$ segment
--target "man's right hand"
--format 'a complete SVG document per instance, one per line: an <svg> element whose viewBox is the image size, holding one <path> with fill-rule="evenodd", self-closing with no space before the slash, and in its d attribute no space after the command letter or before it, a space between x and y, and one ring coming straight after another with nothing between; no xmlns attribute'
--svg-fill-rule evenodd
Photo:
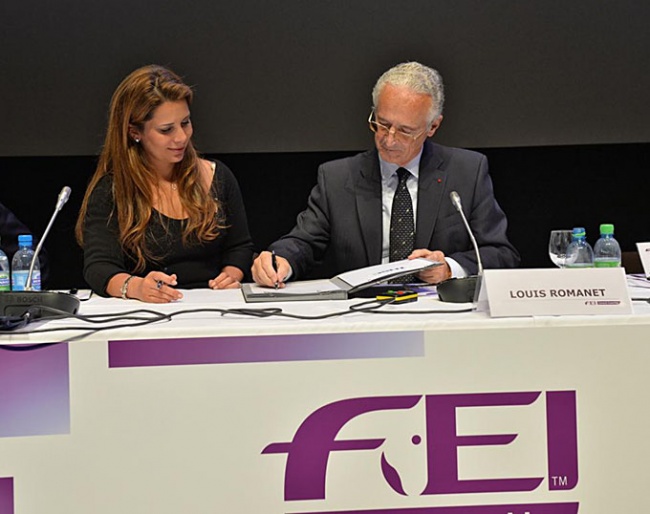
<svg viewBox="0 0 650 514"><path fill-rule="evenodd" d="M275 258L277 266L277 271L273 266L273 256L271 252L267 251L263 251L254 261L251 269L253 278L256 283L263 286L283 288L285 286L284 281L291 271L291 267L288 261L284 258L276 255Z"/></svg>

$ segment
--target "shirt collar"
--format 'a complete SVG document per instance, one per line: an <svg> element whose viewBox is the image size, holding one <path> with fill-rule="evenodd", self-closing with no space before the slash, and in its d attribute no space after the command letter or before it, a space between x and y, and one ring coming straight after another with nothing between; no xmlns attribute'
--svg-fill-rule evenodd
<svg viewBox="0 0 650 514"><path fill-rule="evenodd" d="M418 154L409 162L405 166L400 166L396 164L386 162L379 156L380 167L382 178L385 181L389 179L396 174L397 169L402 168L407 169L417 180L419 177L419 166L423 151L423 147Z"/></svg>

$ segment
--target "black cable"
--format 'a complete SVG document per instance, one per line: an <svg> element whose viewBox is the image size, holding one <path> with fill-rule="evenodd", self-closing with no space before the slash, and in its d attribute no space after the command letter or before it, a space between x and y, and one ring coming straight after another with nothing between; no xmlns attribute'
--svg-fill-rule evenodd
<svg viewBox="0 0 650 514"><path fill-rule="evenodd" d="M35 349L57 344L76 341L88 336L89 335L108 330L126 328L133 328L148 325L163 320L168 321L163 317L143 320L139 322L116 325L103 326L99 327L57 327L49 329L41 329L12 332L16 334L23 334L42 333L66 331L81 331L84 333L74 336L72 336L61 341L47 343L25 344L12 345L0 344L0 349L15 351L21 351Z"/></svg>
<svg viewBox="0 0 650 514"><path fill-rule="evenodd" d="M0 349L6 349L12 351L23 351L41 348L64 342L71 342L101 331L119 328L134 328L161 321L171 321L171 317L164 313L147 309L137 309L120 313L87 315L72 314L68 312L49 307L40 306L36 307L32 306L20 318L24 322L14 328L5 329L0 326L0 333L22 334L45 333L65 331L83 331L83 334L71 337L64 341L46 343L11 345L0 345ZM27 330L16 330L24 327L29 323L40 319L35 319L35 313L41 314L39 311L46 311L56 316L48 316L46 320L66 319L71 318L94 324L115 322L127 320L137 320L133 323L95 327L55 327ZM147 313L150 317L138 315Z"/></svg>
<svg viewBox="0 0 650 514"><path fill-rule="evenodd" d="M283 312L280 308L274 307L257 309L253 308L237 308L231 309L209 308L185 309L165 314L161 312L148 309L137 309L120 313L87 315L73 314L60 310L42 306L37 308L46 311L56 316L48 316L48 320L72 318L92 324L107 323L134 319L134 323L88 327L78 326L71 326L53 327L28 330L24 328L30 321L26 320L20 330L11 329L5 330L0 325L0 333L21 334L45 333L67 331L80 331L84 333L68 338L64 341L45 343L10 345L0 344L0 348L12 351L28 351L66 342L72 342L102 331L124 328L130 328L139 327L163 321L168 322L176 317L189 314L206 313L217 313L223 316L230 314L263 318L277 316L291 319L312 320L318 320L358 313L378 313L379 309L385 305L400 303L394 299L382 300L372 299L351 305L345 310L310 316ZM409 310L381 311L387 314L419 314L469 312L474 308L450 311L446 310ZM33 316L29 309L25 316Z"/></svg>
<svg viewBox="0 0 650 514"><path fill-rule="evenodd" d="M265 315L257 314L258 317L267 317L272 316L283 317L292 319L311 320L319 320L361 312L371 312L389 303L394 303L394 300L378 300L372 299L349 306L347 310L312 316L286 313L279 309L266 309L256 310L257 312L270 311L278 311ZM252 309L228 309L224 314L249 314ZM182 310L172 315L185 313Z"/></svg>
<svg viewBox="0 0 650 514"><path fill-rule="evenodd" d="M26 325L27 321L24 316L0 316L0 332L9 331L13 331Z"/></svg>

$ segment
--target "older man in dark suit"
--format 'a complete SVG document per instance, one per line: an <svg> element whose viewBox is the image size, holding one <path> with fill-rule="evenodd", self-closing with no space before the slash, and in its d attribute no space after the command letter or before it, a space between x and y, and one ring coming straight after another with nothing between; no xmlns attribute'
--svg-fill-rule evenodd
<svg viewBox="0 0 650 514"><path fill-rule="evenodd" d="M379 78L373 90L373 109L368 122L375 135L375 149L352 157L323 164L319 169L317 183L310 195L307 208L298 217L296 227L259 255L252 267L253 279L260 284L270 286L284 283L287 278L302 279L327 254L335 263L336 273L399 259L422 257L446 264L420 272L418 279L434 284L452 277L460 277L477 272L476 258L461 218L449 199L449 192L457 190L463 202L463 209L475 234L484 268L507 268L519 265L519 255L506 236L507 220L494 197L486 156L475 152L442 146L429 141L441 124L444 99L442 80L437 71L418 63L408 62L390 69ZM275 268L271 252L275 252Z"/></svg>

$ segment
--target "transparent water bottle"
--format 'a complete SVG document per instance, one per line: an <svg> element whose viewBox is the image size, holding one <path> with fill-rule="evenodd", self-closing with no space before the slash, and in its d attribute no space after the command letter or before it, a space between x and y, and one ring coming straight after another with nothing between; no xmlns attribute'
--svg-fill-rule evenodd
<svg viewBox="0 0 650 514"><path fill-rule="evenodd" d="M30 266L34 256L34 251L32 248L32 235L18 235L18 243L19 249L14 255L12 262L11 282L13 291L24 291L29 273ZM32 290L37 291L41 291L41 284L40 267L38 258L35 263L32 278Z"/></svg>
<svg viewBox="0 0 650 514"><path fill-rule="evenodd" d="M567 257L566 264L567 268L586 268L594 266L594 253L592 248L586 239L586 230L582 227L575 227L572 232L572 240L567 250Z"/></svg>
<svg viewBox="0 0 650 514"><path fill-rule="evenodd" d="M10 291L10 268L8 258L4 252L0 247L0 292L6 291Z"/></svg>
<svg viewBox="0 0 650 514"><path fill-rule="evenodd" d="M596 243L594 247L594 263L595 267L620 267L621 263L621 249L619 244L614 237L614 225L610 224L600 224L600 230L601 236Z"/></svg>

